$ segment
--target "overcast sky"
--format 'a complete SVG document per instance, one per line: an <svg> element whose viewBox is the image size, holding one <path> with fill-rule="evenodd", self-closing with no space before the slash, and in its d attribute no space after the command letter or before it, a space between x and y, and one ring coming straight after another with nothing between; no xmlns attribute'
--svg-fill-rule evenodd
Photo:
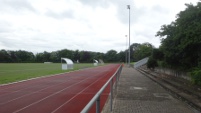
<svg viewBox="0 0 201 113"><path fill-rule="evenodd" d="M195 4L200 0L129 0L0 0L0 49L13 50L24 50L34 52L34 53L46 51L50 52L62 49L78 50L82 50L100 52L106 52L109 50L113 49L119 52L126 49L126 39L129 39L124 36L129 34L129 24L128 19L129 11L126 6L130 4L131 22L131 36L130 34L131 43L141 43L148 42L154 45L155 47L159 47L160 43L159 37L155 37L156 32L160 30L160 27L165 24L169 24L175 20L176 14L185 9L185 3L191 3Z"/></svg>

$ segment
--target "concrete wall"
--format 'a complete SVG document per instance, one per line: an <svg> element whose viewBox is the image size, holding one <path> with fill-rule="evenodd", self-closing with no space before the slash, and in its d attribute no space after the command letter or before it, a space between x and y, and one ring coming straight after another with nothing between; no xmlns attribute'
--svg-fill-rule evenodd
<svg viewBox="0 0 201 113"><path fill-rule="evenodd" d="M147 57L137 62L135 62L134 67L134 68L138 68L144 65L146 65L146 63L147 63L149 58Z"/></svg>
<svg viewBox="0 0 201 113"><path fill-rule="evenodd" d="M191 80L190 76L189 75L188 76L186 72L174 71L176 70L165 68L157 68L159 67L155 68L155 71L162 73L163 73L174 76L183 78L187 80Z"/></svg>

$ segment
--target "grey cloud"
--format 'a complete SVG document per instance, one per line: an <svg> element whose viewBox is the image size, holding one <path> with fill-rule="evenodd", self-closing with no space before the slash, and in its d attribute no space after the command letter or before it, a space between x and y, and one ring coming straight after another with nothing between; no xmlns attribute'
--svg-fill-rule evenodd
<svg viewBox="0 0 201 113"><path fill-rule="evenodd" d="M128 12L129 12L127 8L126 10L126 5L130 4L130 12L131 24L135 24L139 22L143 23L145 21L155 20L155 21L159 19L153 19L161 16L158 15L164 16L162 15L166 15L170 13L166 7L163 7L159 5L158 4L153 6L154 7L146 7L144 6L136 7L136 5L134 1L128 0L127 3L124 3L123 0L118 0L116 1L120 1L116 3L118 10L117 16L122 23L127 24L128 24Z"/></svg>
<svg viewBox="0 0 201 113"><path fill-rule="evenodd" d="M0 46L6 47L3 49L9 48L14 49L15 48L19 48L19 46L20 46L18 42L19 42L19 39L13 38L11 37L13 36L7 36L3 35L5 36L0 35L0 40L2 45ZM23 42L22 39L21 41Z"/></svg>
<svg viewBox="0 0 201 113"><path fill-rule="evenodd" d="M131 0L79 0L82 4L87 5L94 8L97 7L101 7L106 8L110 6L111 5L115 5L117 8L117 16L120 21L125 24L129 23L128 22L128 12L127 5L130 5L131 7L131 15L132 17L134 2ZM132 20L131 21L132 23Z"/></svg>
<svg viewBox="0 0 201 113"><path fill-rule="evenodd" d="M149 16L152 15L151 17L148 17L145 19L154 18L153 14L157 15L160 14L165 14L169 13L167 9L160 6L161 5L156 5L152 7L151 8L142 6L140 7L136 7L134 2L132 2L130 7L131 7L130 12L131 24L137 23L137 22L141 20L141 18L144 18L146 14L147 15ZM118 5L118 9L119 11L118 15L117 15L119 19L120 19L122 23L127 24L128 24L128 10L124 10L126 9L126 4L123 5L123 6Z"/></svg>
<svg viewBox="0 0 201 113"><path fill-rule="evenodd" d="M143 31L141 32L137 31L139 32L134 33L136 34L136 36L140 37L144 37L149 39L155 36L154 35L153 33L148 31L148 32Z"/></svg>
<svg viewBox="0 0 201 113"><path fill-rule="evenodd" d="M139 8L134 7L134 5L131 5L130 14L130 20L131 24L136 23L140 18L141 17L143 16L146 11L146 8L143 7ZM119 11L121 12L117 14L119 15L117 15L121 22L125 24L128 24L129 20L128 21L129 17L129 12L127 8L126 10L126 5L124 5L124 7L122 7L122 6L117 9L119 10L123 10L121 9L124 8L123 11Z"/></svg>
<svg viewBox="0 0 201 113"><path fill-rule="evenodd" d="M105 8L109 6L108 1L106 0L79 0L82 4L87 5L94 8L97 7L104 7Z"/></svg>
<svg viewBox="0 0 201 113"><path fill-rule="evenodd" d="M122 23L127 24L128 24L128 21L129 9L127 9L127 5L130 5L130 11L131 21L131 25L133 23L135 19L134 20L133 16L135 12L135 4L133 0L112 0L111 3L116 5L117 7L117 12L118 10L117 15L117 16Z"/></svg>
<svg viewBox="0 0 201 113"><path fill-rule="evenodd" d="M127 9L127 5L130 5L131 20L131 24L132 23L136 22L139 17L144 13L141 12L144 12L144 9L139 9L135 8L135 4L133 0L108 0L110 1L106 0L81 0L79 1L85 5L88 5L92 7L101 7L106 8L110 5L112 4L116 6L117 8L117 16L120 21L125 24L128 24L128 15L129 10Z"/></svg>
<svg viewBox="0 0 201 113"><path fill-rule="evenodd" d="M117 8L117 16L120 21L125 24L129 23L128 22L128 12L127 5L130 5L131 7L130 12L131 10L131 17L136 14L133 14L137 12L134 10L136 10L134 6L135 6L135 2L134 4L133 0L79 0L82 4L87 5L94 8L97 7L101 7L106 8L110 6L108 5L112 5L111 4L116 6ZM136 18L136 15L134 20L133 18L131 21L131 23L133 23Z"/></svg>
<svg viewBox="0 0 201 113"><path fill-rule="evenodd" d="M0 47L3 47L3 49L16 50L20 50L18 49L31 51L35 53L45 51L45 50L48 51L54 48L56 46L52 46L52 44L55 44L50 42L47 40L48 39L41 36L36 41L33 37L33 39L29 37L27 38L28 37L18 38L20 37L16 35L2 36L0 33L0 43L1 43Z"/></svg>
<svg viewBox="0 0 201 113"><path fill-rule="evenodd" d="M12 30L12 25L7 22L3 20L0 20L0 33L5 33L13 31Z"/></svg>
<svg viewBox="0 0 201 113"><path fill-rule="evenodd" d="M155 5L152 7L152 11L160 13L169 13L169 11L165 8L164 8L159 5Z"/></svg>
<svg viewBox="0 0 201 113"><path fill-rule="evenodd" d="M46 15L53 18L59 19L70 18L74 18L73 11L71 10L66 11L59 13L57 13L51 10L49 10L44 14Z"/></svg>
<svg viewBox="0 0 201 113"><path fill-rule="evenodd" d="M26 0L0 0L0 11L2 12L6 11L7 12L13 11L11 12L15 11L13 12L18 11L27 10L35 12L36 11L32 5Z"/></svg>

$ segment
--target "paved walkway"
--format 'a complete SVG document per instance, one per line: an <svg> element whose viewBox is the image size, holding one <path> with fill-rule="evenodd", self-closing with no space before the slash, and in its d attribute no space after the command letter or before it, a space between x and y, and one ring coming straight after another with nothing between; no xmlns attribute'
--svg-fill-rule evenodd
<svg viewBox="0 0 201 113"><path fill-rule="evenodd" d="M122 71L120 79L117 90L117 94L113 102L113 110L114 111L110 112L109 105L109 101L106 105L103 111L103 113L195 113L197 112L195 111L186 104L178 100L171 96L171 94L161 87L159 85L140 73L134 69L132 68L128 68L124 67Z"/></svg>

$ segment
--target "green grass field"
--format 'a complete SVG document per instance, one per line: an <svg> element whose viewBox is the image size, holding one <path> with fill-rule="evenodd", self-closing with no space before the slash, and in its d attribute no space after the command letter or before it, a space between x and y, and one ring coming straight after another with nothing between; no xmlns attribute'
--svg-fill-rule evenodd
<svg viewBox="0 0 201 113"><path fill-rule="evenodd" d="M91 67L93 67L93 64L74 64L74 69L66 70L61 70L61 63L52 63L48 64L40 63L0 63L0 84L2 84L19 81L42 76L46 76L54 74L63 73L70 71L86 68Z"/></svg>

